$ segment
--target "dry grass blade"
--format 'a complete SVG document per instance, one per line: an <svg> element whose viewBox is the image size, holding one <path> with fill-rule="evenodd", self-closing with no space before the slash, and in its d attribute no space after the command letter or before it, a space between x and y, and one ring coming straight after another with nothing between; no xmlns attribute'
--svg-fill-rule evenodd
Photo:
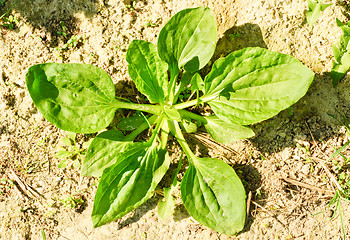
<svg viewBox="0 0 350 240"><path fill-rule="evenodd" d="M316 141L315 140L310 128L306 122L305 123L306 125L314 143L317 149L324 155L327 160L326 161L318 158L312 158L318 161L321 165L324 170L333 183L339 191L342 191L342 188L334 176L330 171L328 167L325 164L329 158L327 157L319 147Z"/></svg>
<svg viewBox="0 0 350 240"><path fill-rule="evenodd" d="M283 228L287 229L286 224L285 224L282 222L273 214L268 210L259 204L254 201L251 201L251 203L252 203L263 210L264 212L274 219L283 226Z"/></svg>
<svg viewBox="0 0 350 240"><path fill-rule="evenodd" d="M42 200L40 199L45 199L45 197L32 187L26 183L11 169L9 169L9 176L12 180L14 182L18 184L18 186L17 186L22 194L28 198L29 197L35 199Z"/></svg>
<svg viewBox="0 0 350 240"><path fill-rule="evenodd" d="M195 134L191 134L190 136L194 137L200 142L204 145L210 148L215 149L218 147L219 147L234 154L237 154L237 152L233 149L223 144L217 142L210 137L211 136L205 133L197 133Z"/></svg>
<svg viewBox="0 0 350 240"><path fill-rule="evenodd" d="M296 180L288 178L283 178L281 179L288 183L299 186L301 187L310 189L315 191L324 193L325 194L334 195L334 192L330 190L326 190L309 184L300 182Z"/></svg>

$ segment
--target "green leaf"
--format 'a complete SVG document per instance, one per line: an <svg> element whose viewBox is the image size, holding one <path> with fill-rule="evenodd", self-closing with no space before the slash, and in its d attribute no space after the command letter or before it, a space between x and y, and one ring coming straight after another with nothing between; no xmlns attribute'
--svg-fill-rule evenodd
<svg viewBox="0 0 350 240"><path fill-rule="evenodd" d="M181 127L185 130L185 132L189 133L193 133L197 131L197 125L194 123L186 119L184 119L179 123Z"/></svg>
<svg viewBox="0 0 350 240"><path fill-rule="evenodd" d="M76 160L74 160L73 163L73 167L74 169L78 169L80 167L80 163L78 159Z"/></svg>
<svg viewBox="0 0 350 240"><path fill-rule="evenodd" d="M128 68L129 74L136 86L139 91L148 97L149 101L152 103L163 103L167 92L168 82L168 78L167 71L168 67L166 63L161 60L158 55L156 47L153 44L146 41L138 40L133 40L129 46L127 52L126 59L128 63Z"/></svg>
<svg viewBox="0 0 350 240"><path fill-rule="evenodd" d="M341 62L341 58L343 53L341 52L341 48L340 44L333 44L332 47L334 57L335 61L335 62L339 64Z"/></svg>
<svg viewBox="0 0 350 240"><path fill-rule="evenodd" d="M308 10L306 14L307 21L310 26L311 27L317 20L320 16L322 10L323 11L328 7L332 5L333 4L325 4L319 1L307 0L308 6Z"/></svg>
<svg viewBox="0 0 350 240"><path fill-rule="evenodd" d="M134 144L133 142L124 140L124 135L120 132L116 130L109 130L101 133L97 135L91 143L83 160L82 165L81 174L87 176L91 176L100 177L102 174L104 169L116 163L118 159L118 155L124 151L128 147Z"/></svg>
<svg viewBox="0 0 350 240"><path fill-rule="evenodd" d="M62 150L64 151L59 151L56 153L56 157L60 159L66 158L72 155L72 153L68 151L66 151Z"/></svg>
<svg viewBox="0 0 350 240"><path fill-rule="evenodd" d="M225 121L241 125L247 125L256 123L272 117L296 102L306 93L314 77L314 73L302 64L296 59L288 55L270 51L266 49L256 47L254 48L247 48L231 53L227 57L220 59L215 62L211 71L205 78L205 95L200 99L209 99L208 102L212 109L218 117Z"/></svg>
<svg viewBox="0 0 350 240"><path fill-rule="evenodd" d="M158 213L160 218L164 220L168 219L172 214L173 213L173 209L175 205L175 200L173 196L172 195L172 188L168 187L170 188L165 188L163 189L164 195L164 201L158 203Z"/></svg>
<svg viewBox="0 0 350 240"><path fill-rule="evenodd" d="M191 91L194 92L195 90L199 91L203 91L204 89L204 82L202 78L199 73L194 74L191 80Z"/></svg>
<svg viewBox="0 0 350 240"><path fill-rule="evenodd" d="M179 121L181 120L181 116L180 114L175 108L171 107L164 107L164 113L168 119L173 120Z"/></svg>
<svg viewBox="0 0 350 240"><path fill-rule="evenodd" d="M72 140L71 139L66 137L62 137L62 141L61 139L62 143L63 143L68 146L72 146Z"/></svg>
<svg viewBox="0 0 350 240"><path fill-rule="evenodd" d="M203 158L196 158L190 165L185 174L181 183L181 194L183 202L187 210L194 219L200 223L219 232L230 235L235 234L243 229L245 222L246 211L245 190L240 180L233 169L219 159Z"/></svg>
<svg viewBox="0 0 350 240"><path fill-rule="evenodd" d="M82 133L93 133L101 130L108 126L113 119L116 108L115 104L115 89L112 81L110 77L106 72L99 68L91 65L71 63L64 64L56 63L48 63L46 64L41 64L30 67L26 76L26 84L34 103L45 118L57 127L67 131Z"/></svg>
<svg viewBox="0 0 350 240"><path fill-rule="evenodd" d="M334 4L331 3L327 3L329 4L325 3L319 2L321 5L321 11L323 11L330 6Z"/></svg>
<svg viewBox="0 0 350 240"><path fill-rule="evenodd" d="M72 132L67 132L68 137L72 140L74 144L76 143L75 139L76 137L76 133Z"/></svg>
<svg viewBox="0 0 350 240"><path fill-rule="evenodd" d="M61 168L66 168L68 164L68 159L63 159L65 160L61 160L58 164L57 167L63 169Z"/></svg>
<svg viewBox="0 0 350 240"><path fill-rule="evenodd" d="M85 149L89 148L90 145L93 140L93 138L90 139L82 144L82 147Z"/></svg>
<svg viewBox="0 0 350 240"><path fill-rule="evenodd" d="M248 127L239 125L232 123L226 122L220 119L216 116L211 116L207 117L203 117L208 121L204 125L208 132L212 137L212 138L218 142L226 144L227 143L231 143L237 140L249 138L255 136L255 135L252 129Z"/></svg>
<svg viewBox="0 0 350 240"><path fill-rule="evenodd" d="M131 116L122 120L121 121L118 125L118 129L125 131L130 131L134 130L147 120L141 115L136 114L136 115Z"/></svg>
<svg viewBox="0 0 350 240"><path fill-rule="evenodd" d="M175 99L178 99L178 97L181 93L182 92L186 89L191 82L191 80L193 76L195 73L184 71L181 76L180 82L176 88L175 95L176 96Z"/></svg>
<svg viewBox="0 0 350 240"><path fill-rule="evenodd" d="M94 227L98 227L121 217L139 206L149 199L153 194L153 192L169 167L170 160L167 154L162 158L159 157L156 144L151 145L148 143L136 143L121 154L117 162L109 168L105 169L101 179L96 194L92 214L92 219Z"/></svg>
<svg viewBox="0 0 350 240"><path fill-rule="evenodd" d="M159 35L157 46L159 55L161 59L168 63L170 69L178 70L182 68L189 72L195 72L204 67L211 58L215 50L217 34L216 25L216 21L212 11L208 8L199 7L199 8L186 9L179 12L172 17L162 29Z"/></svg>
<svg viewBox="0 0 350 240"><path fill-rule="evenodd" d="M337 20L337 25L342 29L343 33L343 34L340 38L340 39L339 43L333 45L333 51L334 57L333 66L331 70L331 75L330 73L333 83L334 88L338 82L343 78L350 67L350 21L345 24L343 24L338 18Z"/></svg>
<svg viewBox="0 0 350 240"><path fill-rule="evenodd" d="M341 63L339 64L334 61L333 64L333 66L330 73L333 83L333 87L335 87L339 81L343 78L349 69L350 67L350 53L344 53L341 59Z"/></svg>
<svg viewBox="0 0 350 240"><path fill-rule="evenodd" d="M309 8L306 14L307 21L310 26L311 26L316 22L320 15L321 11L320 7L322 6L318 3L312 0L308 0L308 8Z"/></svg>

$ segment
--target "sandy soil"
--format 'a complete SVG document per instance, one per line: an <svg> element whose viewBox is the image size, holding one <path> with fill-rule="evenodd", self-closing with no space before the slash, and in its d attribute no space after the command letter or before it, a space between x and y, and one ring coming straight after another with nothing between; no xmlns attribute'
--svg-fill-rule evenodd
<svg viewBox="0 0 350 240"><path fill-rule="evenodd" d="M20 1L4 0L0 8L0 15L13 6L9 13L19 20L12 29L0 25L0 239L43 239L43 234L49 239L265 239L342 239L340 215L331 219L334 209L328 205L336 189L334 182L342 176L349 177L349 166L344 166L344 158L338 156L332 161L325 162L336 149L341 147L349 140L345 128L328 115L338 112L350 117L350 79L347 75L334 90L329 74L332 64L332 43L338 41L342 31L336 26L335 17L345 22L349 20L348 1L332 1L333 5L325 10L312 28L308 27L305 17L307 7L306 0L220 0L216 1L202 0L145 1L89 0L84 1L42 0ZM226 236L200 225L190 217L181 203L180 194L176 193L177 201L174 216L165 222L157 215L157 204L162 198L157 194L146 203L120 220L93 230L90 216L98 179L79 176L79 170L72 167L73 160L69 160L69 167L62 169L56 167L60 160L55 156L66 133L54 127L42 117L33 104L25 85L26 70L34 64L49 62L75 62L92 64L100 67L110 74L120 95L137 97L128 75L125 57L128 44L134 39L142 39L155 43L161 27L179 10L196 6L208 6L214 11L219 32L217 49L212 61L233 51L251 46L259 46L294 56L317 74L308 94L296 104L269 120L253 126L257 137L225 146L199 141L198 136L189 136L190 141L198 147L200 154L218 157L234 165L251 196L249 216L244 231L236 236ZM346 236L350 236L350 204L341 201ZM64 45L73 35L81 37L77 46L64 49ZM77 146L81 148L83 143L92 136L77 135ZM174 163L179 155L179 147L170 143ZM350 151L346 148L342 153L346 158L350 158ZM165 186L171 176L167 175L160 185ZM67 36L58 33L64 25ZM203 72L210 70L210 65ZM132 4L133 8L125 6Z"/></svg>

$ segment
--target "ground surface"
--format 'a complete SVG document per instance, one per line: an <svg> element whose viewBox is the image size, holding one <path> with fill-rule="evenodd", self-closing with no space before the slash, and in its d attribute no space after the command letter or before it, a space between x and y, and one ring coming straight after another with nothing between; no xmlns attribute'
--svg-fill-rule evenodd
<svg viewBox="0 0 350 240"><path fill-rule="evenodd" d="M315 25L310 29L305 20L306 0L228 0L210 1L206 0L134 1L134 8L127 8L131 1L103 0L50 0L39 0L23 1L5 0L4 5L0 5L0 15L13 6L9 14L15 15L19 22L11 29L5 26L0 26L0 239L41 239L44 232L47 239L260 239L342 239L340 215L331 220L334 209L327 206L337 188L333 180L350 176L346 165L340 168L346 160L338 155L333 161L324 162L337 149L348 141L345 128L328 115L339 112L350 118L350 78L343 79L336 89L332 88L329 72L332 66L332 43L337 42L342 32L336 25L335 17L345 22L348 18L347 3L333 0L333 5L325 10ZM98 180L80 176L79 170L72 167L73 159L64 170L56 167L60 160L55 156L66 133L55 128L42 117L33 104L25 85L26 70L34 64L49 62L76 62L93 64L100 67L109 73L116 85L117 93L123 96L137 97L128 75L125 57L127 46L134 39L142 39L155 43L161 27L179 10L196 6L209 6L216 16L219 35L214 59L244 47L257 46L292 55L316 73L315 79L307 95L289 109L282 112L274 118L253 126L257 137L225 146L209 144L203 145L194 137L189 137L193 144L204 150L199 154L214 156L232 163L252 196L249 215L244 231L237 236L226 236L202 226L190 217L182 204L178 193L174 216L166 221L159 219L156 204L162 199L158 193L145 204L121 219L93 230L90 215ZM350 206L341 200L346 235L350 236ZM69 46L65 49L64 45L73 35L82 37L76 47ZM174 161L180 156L176 145L171 147ZM90 137L77 135L77 147ZM343 156L350 158L350 150L344 149ZM67 37L57 32L66 32Z"/></svg>

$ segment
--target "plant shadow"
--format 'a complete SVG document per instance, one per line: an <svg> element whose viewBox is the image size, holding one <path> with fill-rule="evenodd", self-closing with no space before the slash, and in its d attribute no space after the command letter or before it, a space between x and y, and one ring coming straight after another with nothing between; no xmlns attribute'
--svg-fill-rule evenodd
<svg viewBox="0 0 350 240"><path fill-rule="evenodd" d="M82 14L91 19L99 13L103 6L99 0L89 0L81 1L77 0L69 1L59 0L47 1L43 0L29 1L9 0L5 0L2 6L0 4L0 16L8 11L7 17L13 12L20 14L19 22L24 21L28 22L34 29L38 29L41 33L39 37L52 46L54 46L59 38L64 37L69 38L80 31L77 26L78 20L75 14Z"/></svg>
<svg viewBox="0 0 350 240"><path fill-rule="evenodd" d="M267 46L263 39L262 32L260 28L257 24L246 23L239 26L234 26L225 31L222 37L218 40L215 51L208 65L201 70L203 76L210 72L213 63L218 59L226 56L232 52L238 50L249 47L256 47L267 48Z"/></svg>
<svg viewBox="0 0 350 240"><path fill-rule="evenodd" d="M161 199L161 197L160 196L156 194L139 207L135 209L133 215L124 220L123 220L119 222L118 220L118 230L119 230L133 223L137 222L146 214L151 210L157 207L158 203Z"/></svg>
<svg viewBox="0 0 350 240"><path fill-rule="evenodd" d="M246 23L239 26L234 26L224 32L223 37L220 38L217 43L215 52L213 58L215 60L220 57L225 56L234 51L249 47L255 47L268 48L263 38L261 28L256 24Z"/></svg>

